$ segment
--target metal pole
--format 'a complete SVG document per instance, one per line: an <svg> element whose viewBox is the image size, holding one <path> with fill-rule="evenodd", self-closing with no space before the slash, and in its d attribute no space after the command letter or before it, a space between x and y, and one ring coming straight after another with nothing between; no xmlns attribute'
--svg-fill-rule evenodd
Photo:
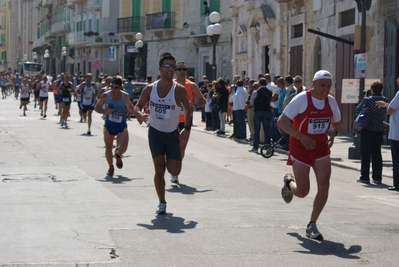
<svg viewBox="0 0 399 267"><path fill-rule="evenodd" d="M212 36L213 42L213 67L212 65L213 71L213 79L216 80L217 80L217 73L216 56L216 46L218 39L219 35L214 35Z"/></svg>
<svg viewBox="0 0 399 267"><path fill-rule="evenodd" d="M365 48L366 42L366 0L363 0L362 7L362 11L361 32L361 36L360 53L365 53L366 51L366 46ZM364 95L363 96L363 92L365 88L365 78L360 78L359 93L359 102L361 101Z"/></svg>

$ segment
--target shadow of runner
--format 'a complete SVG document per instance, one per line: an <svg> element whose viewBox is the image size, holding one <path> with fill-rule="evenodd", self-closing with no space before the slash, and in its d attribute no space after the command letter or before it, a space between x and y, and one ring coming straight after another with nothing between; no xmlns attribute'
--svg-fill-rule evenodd
<svg viewBox="0 0 399 267"><path fill-rule="evenodd" d="M197 193L203 193L213 191L211 190L206 190L198 191L196 188L188 186L184 184L178 183L180 184L171 185L173 186L169 189L166 189L166 191L173 193L180 193L190 195Z"/></svg>
<svg viewBox="0 0 399 267"><path fill-rule="evenodd" d="M114 184L123 184L125 182L129 182L133 180L144 179L142 178L133 179L120 175L116 175L116 177L108 176L109 175L105 176L104 180L98 180L101 182L110 182Z"/></svg>
<svg viewBox="0 0 399 267"><path fill-rule="evenodd" d="M173 216L173 213L165 213L167 214L162 214L158 215L152 220L151 221L152 225L150 224L137 224L138 226L147 228L149 230L165 230L170 233L184 233L186 229L191 229L195 228L198 223L199 222L191 221L187 221L187 223L185 223L185 219L181 217L179 217Z"/></svg>
<svg viewBox="0 0 399 267"><path fill-rule="evenodd" d="M330 241L326 240L315 240L300 236L298 233L286 233L289 235L296 238L303 243L299 244L308 251L295 251L295 252L307 254L324 255L334 255L341 258L350 259L360 259L360 257L356 255L352 255L359 253L363 248L359 245L353 245L348 249L346 249L344 244Z"/></svg>

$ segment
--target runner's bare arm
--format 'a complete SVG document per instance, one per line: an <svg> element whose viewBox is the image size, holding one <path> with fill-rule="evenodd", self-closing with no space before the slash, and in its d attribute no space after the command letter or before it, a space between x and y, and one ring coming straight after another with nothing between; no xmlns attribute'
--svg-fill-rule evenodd
<svg viewBox="0 0 399 267"><path fill-rule="evenodd" d="M200 108L206 105L206 101L204 97L200 91L198 87L195 83L191 83L191 90L194 96L198 101L196 105L195 106L196 108ZM193 105L195 104L193 103L192 103Z"/></svg>

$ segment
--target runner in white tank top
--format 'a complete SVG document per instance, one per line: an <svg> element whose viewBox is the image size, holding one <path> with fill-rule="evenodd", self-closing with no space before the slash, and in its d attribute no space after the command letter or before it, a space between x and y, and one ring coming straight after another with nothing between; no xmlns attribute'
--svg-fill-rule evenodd
<svg viewBox="0 0 399 267"><path fill-rule="evenodd" d="M180 173L182 164L180 150L180 143L186 143L188 139L188 131L190 131L190 124L185 124L183 129L180 133L177 129L180 106L176 103L183 105L185 122L190 122L192 114L187 91L184 86L173 81L176 64L176 59L169 53L162 57L159 63L159 69L161 78L156 82L145 87L134 109L139 115L148 102L150 105L150 115L148 137L151 152L155 171L154 182L159 201L159 204L156 210L156 214L166 213L165 186L165 181L164 177L166 167L170 174L177 176Z"/></svg>
<svg viewBox="0 0 399 267"><path fill-rule="evenodd" d="M172 132L176 130L178 125L178 117L180 112L180 108L178 106L175 101L175 93L176 83L174 82L171 89L168 94L164 98L160 98L157 91L158 80L153 85L150 97L149 107L150 109L149 124L154 128L159 131L168 133Z"/></svg>

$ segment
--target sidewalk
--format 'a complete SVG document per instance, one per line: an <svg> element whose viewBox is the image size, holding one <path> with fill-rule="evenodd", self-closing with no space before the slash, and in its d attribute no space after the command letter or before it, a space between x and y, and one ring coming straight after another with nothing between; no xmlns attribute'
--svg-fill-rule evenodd
<svg viewBox="0 0 399 267"><path fill-rule="evenodd" d="M335 166L359 171L359 177L360 175L360 159L348 159L349 151L349 147L354 147L353 140L353 136L349 135L345 135L341 134L335 138L334 146L331 149L331 157L332 165ZM388 178L392 178L392 161L390 147L389 145L382 145L383 171L383 176ZM204 131L205 123L201 121L201 111L193 111L193 129L214 135L212 131ZM234 126L226 124L226 136L231 135ZM286 150L275 148L275 151L279 153L287 154ZM391 181L385 181L386 184L391 185ZM355 177L353 181L356 181L357 177Z"/></svg>

